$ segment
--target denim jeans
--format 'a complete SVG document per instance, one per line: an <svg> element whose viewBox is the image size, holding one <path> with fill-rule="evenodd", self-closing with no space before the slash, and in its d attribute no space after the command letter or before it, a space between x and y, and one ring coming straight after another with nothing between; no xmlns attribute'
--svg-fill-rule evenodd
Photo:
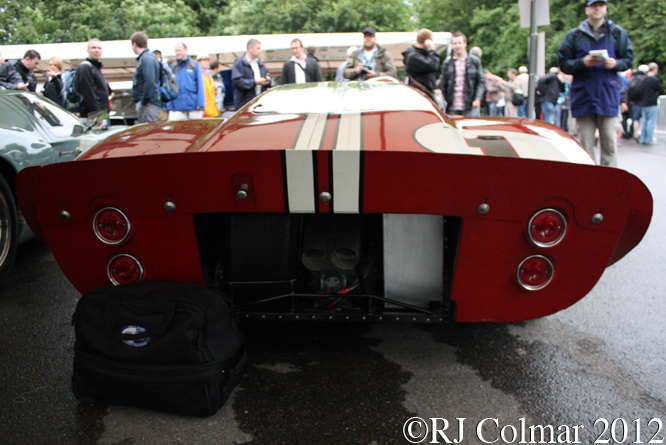
<svg viewBox="0 0 666 445"><path fill-rule="evenodd" d="M480 112L481 108L473 108L471 109L461 110L457 110L449 109L447 113L447 114L452 115L474 116L480 116Z"/></svg>
<svg viewBox="0 0 666 445"><path fill-rule="evenodd" d="M658 107L656 104L655 106L641 107L641 124L640 143L644 144L648 144L653 143L654 139L654 131L655 129L658 111Z"/></svg>
<svg viewBox="0 0 666 445"><path fill-rule="evenodd" d="M488 103L489 109L489 116L500 116L499 109L496 102L490 102Z"/></svg>
<svg viewBox="0 0 666 445"><path fill-rule="evenodd" d="M545 101L541 103L541 108L543 115L543 120L546 122L553 124L554 122L553 120L554 116L555 106L552 102Z"/></svg>
<svg viewBox="0 0 666 445"><path fill-rule="evenodd" d="M563 128L562 121L562 104L557 104L555 105L554 114L554 118L553 116L554 124L559 128Z"/></svg>
<svg viewBox="0 0 666 445"><path fill-rule="evenodd" d="M527 117L527 102L526 100L523 104L517 107L518 111L518 117L525 118Z"/></svg>

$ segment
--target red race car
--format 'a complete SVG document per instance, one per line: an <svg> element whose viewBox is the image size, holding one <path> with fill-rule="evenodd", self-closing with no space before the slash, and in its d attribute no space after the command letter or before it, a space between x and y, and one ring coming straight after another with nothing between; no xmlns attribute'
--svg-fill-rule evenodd
<svg viewBox="0 0 666 445"><path fill-rule="evenodd" d="M571 136L548 124L528 119L450 117L442 114L424 94L396 82L345 82L279 86L260 96L227 120L180 121L140 125L106 139L73 162L24 169L18 179L20 207L33 230L47 241L63 271L80 292L138 281L187 282L224 289L243 317L277 320L337 320L431 322L516 321L545 316L573 305L593 288L606 267L619 260L641 241L652 216L652 195L640 180L624 170L597 166Z"/></svg>

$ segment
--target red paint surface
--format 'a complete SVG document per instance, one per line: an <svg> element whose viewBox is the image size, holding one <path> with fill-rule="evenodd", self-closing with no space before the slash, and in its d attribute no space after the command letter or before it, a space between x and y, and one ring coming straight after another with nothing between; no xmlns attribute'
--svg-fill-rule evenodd
<svg viewBox="0 0 666 445"><path fill-rule="evenodd" d="M597 281L610 261L624 232L634 233L634 229L626 226L633 209L651 209L651 200L634 184L638 179L622 170L533 160L425 153L367 152L365 156L364 187L364 212L437 214L463 217L463 227L453 284L452 298L457 302L457 320L462 321L509 321L539 317L566 308L587 294ZM110 284L106 275L106 263L114 253L125 252L136 256L146 268L146 280L203 282L192 218L196 212L284 212L280 151L251 152L225 152L142 157L50 165L37 170L34 197L40 223L57 260L67 276L82 293ZM526 224L533 213L545 207L555 207L566 213L569 226L566 236L558 246L546 250L532 245L527 238ZM119 246L106 246L93 234L92 219L99 208L108 205L116 206L126 213L133 225L129 239ZM515 268L524 257L537 253L545 254L554 261L556 270L553 282L544 290L532 292L521 289L515 282ZM249 198L239 202L235 193L239 183L251 183ZM321 174L327 169L327 150L317 155ZM592 215L602 210L604 222L596 227L591 221ZM477 207L486 202L492 210L486 215L478 214ZM71 213L73 219L64 222L59 215L62 208ZM177 206L174 212L165 211L164 204L168 199ZM59 181L63 176L74 179L67 182ZM588 190L584 196L578 190Z"/></svg>
<svg viewBox="0 0 666 445"><path fill-rule="evenodd" d="M636 177L622 170L586 165L513 158L429 153L412 139L415 128L443 120L440 114L421 111L367 112L363 116L363 212L447 215L464 219L451 295L457 304L457 321L514 321L544 316L572 305L592 289L608 264L622 257L642 239L652 215L652 200L648 190ZM75 162L25 169L19 176L19 201L26 217L36 233L41 229L63 271L81 293L110 285L106 271L108 259L119 251L132 254L144 264L146 280L204 283L192 217L199 212L285 212L284 181L282 169L282 151L292 149L303 122L304 115L259 115L246 111L229 121L208 120L142 125L111 137ZM559 245L547 249L535 247L527 238L527 222L536 211L550 206L565 212L569 231ZM128 240L118 246L108 246L97 240L91 224L96 211L105 206L116 206L126 213L133 226ZM516 267L523 258L536 253L550 257L556 266L552 283L542 291L530 292L516 285ZM315 153L317 193L330 190L330 151L334 149L339 116L330 114L320 151ZM483 127L531 133L523 124L542 125L533 121L483 120ZM479 128L470 118L457 118L451 124ZM248 185L247 199L239 199L238 192L243 184ZM605 219L598 226L592 223L594 213L602 213ZM490 213L482 216L477 209L483 203L490 205ZM330 213L330 206L319 201L319 212ZM163 205L169 200L177 207L170 213ZM72 218L66 222L59 215L64 209Z"/></svg>

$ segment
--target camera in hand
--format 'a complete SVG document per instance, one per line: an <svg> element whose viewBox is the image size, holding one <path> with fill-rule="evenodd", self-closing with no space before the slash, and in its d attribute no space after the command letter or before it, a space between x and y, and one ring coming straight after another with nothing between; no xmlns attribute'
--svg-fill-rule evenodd
<svg viewBox="0 0 666 445"><path fill-rule="evenodd" d="M372 71L372 67L367 66L363 66L361 73L361 74L365 74L369 72L370 71Z"/></svg>

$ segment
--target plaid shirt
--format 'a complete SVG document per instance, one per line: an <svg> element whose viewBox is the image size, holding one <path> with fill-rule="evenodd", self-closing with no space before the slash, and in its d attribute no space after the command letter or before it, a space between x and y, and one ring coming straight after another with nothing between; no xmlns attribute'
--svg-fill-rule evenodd
<svg viewBox="0 0 666 445"><path fill-rule="evenodd" d="M455 74L454 85L453 102L450 108L454 110L464 110L465 108L464 92L466 68L467 52L460 58L453 56L453 58L455 65Z"/></svg>

